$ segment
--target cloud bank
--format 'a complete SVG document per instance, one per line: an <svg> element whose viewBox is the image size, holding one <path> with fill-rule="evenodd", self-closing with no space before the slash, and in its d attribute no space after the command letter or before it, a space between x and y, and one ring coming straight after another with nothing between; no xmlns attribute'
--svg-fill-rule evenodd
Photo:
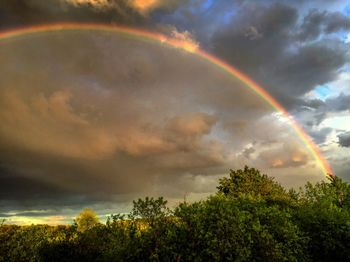
<svg viewBox="0 0 350 262"><path fill-rule="evenodd" d="M137 195L149 192L181 198L184 188L202 195L215 188L215 178L226 173L228 169L251 163L265 170L278 169L283 175L288 170L308 171L310 176L321 173L314 165L313 160L288 124L280 120L266 103L236 79L198 57L183 50L124 36L119 34L78 32L59 32L32 36L19 40L11 39L1 46L0 51L3 62L0 69L2 82L0 99L1 173L2 203L31 206L44 205L51 201L62 207L98 201L121 201L123 194ZM282 181L289 175L276 176Z"/></svg>

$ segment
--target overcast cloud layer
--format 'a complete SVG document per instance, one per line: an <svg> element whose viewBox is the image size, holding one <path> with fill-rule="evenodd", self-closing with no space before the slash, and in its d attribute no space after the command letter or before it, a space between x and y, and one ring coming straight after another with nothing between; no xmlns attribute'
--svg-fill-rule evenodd
<svg viewBox="0 0 350 262"><path fill-rule="evenodd" d="M216 179L230 168L239 168L246 164L258 167L288 186L300 185L305 181L322 179L320 172L306 148L302 145L292 129L259 98L236 80L191 54L159 44L103 33L73 33L65 32L1 41L0 46L1 65L0 128L0 206L3 217L35 217L28 210L44 209L48 211L35 213L39 217L52 217L52 221L60 221L77 209L87 205L94 206L101 214L114 208L114 202L119 208L136 196L147 194L163 195L172 199L181 199L185 193L197 198L215 190ZM256 3L249 1L208 1L190 0L158 1L127 0L121 1L88 0L2 1L0 5L0 29L64 21L123 24L160 32L171 36L191 38L198 42L200 47L234 65L263 86L294 115L319 146L339 176L349 180L350 85L349 59L350 7L342 1L335 1L328 5L325 1L267 1Z"/></svg>

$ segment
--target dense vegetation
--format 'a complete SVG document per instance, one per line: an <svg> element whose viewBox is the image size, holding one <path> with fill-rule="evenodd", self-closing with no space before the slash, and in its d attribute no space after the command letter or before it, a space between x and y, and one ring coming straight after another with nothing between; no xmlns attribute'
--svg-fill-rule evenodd
<svg viewBox="0 0 350 262"><path fill-rule="evenodd" d="M90 209L84 210L77 218L73 225L61 226L36 225L28 226L0 225L0 261L350 261L350 185L336 177L329 177L329 182L321 182L314 185L307 183L304 188L298 191L293 190L287 191L272 179L252 168L245 167L243 170L231 171L229 177L220 179L217 193L200 202L179 204L174 210L169 210L164 199L145 198L133 202L133 209L128 216L117 214L110 217L106 224L99 223L95 213Z"/></svg>

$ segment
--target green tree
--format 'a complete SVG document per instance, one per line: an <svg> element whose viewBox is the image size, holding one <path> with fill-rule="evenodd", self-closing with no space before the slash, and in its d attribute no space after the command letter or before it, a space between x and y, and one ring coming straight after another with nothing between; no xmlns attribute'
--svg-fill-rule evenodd
<svg viewBox="0 0 350 262"><path fill-rule="evenodd" d="M265 200L270 203L277 203L290 205L293 198L280 184L276 182L273 178L261 173L259 170L245 166L244 169L235 170L230 170L229 177L224 177L219 180L218 194L222 194L228 197L232 197L236 198L242 196L258 198L261 198Z"/></svg>
<svg viewBox="0 0 350 262"><path fill-rule="evenodd" d="M329 181L323 181L315 184L307 183L303 190L288 192L271 178L261 174L257 169L246 167L242 170L230 171L230 176L220 180L217 193L199 202L179 204L173 211L168 209L166 200L162 198L146 198L133 201L134 206L129 215L112 215L105 225L100 223L95 212L90 209L85 209L78 215L75 225L59 226L38 225L20 226L0 224L0 261L147 261L350 261L350 185L337 177L329 177Z"/></svg>
<svg viewBox="0 0 350 262"><path fill-rule="evenodd" d="M342 180L341 178L334 176L329 176L327 181L323 181L319 182L314 185L309 182L306 183L304 190L301 190L299 194L300 202L307 202L308 204L327 205L335 205L340 208L349 209L350 207L350 185Z"/></svg>
<svg viewBox="0 0 350 262"><path fill-rule="evenodd" d="M313 185L309 182L305 185L304 190L299 191L298 208L294 210L294 215L295 223L311 238L308 247L311 258L315 261L350 261L350 208L349 204L350 200L350 185L338 177L329 177L327 181L320 182Z"/></svg>
<svg viewBox="0 0 350 262"><path fill-rule="evenodd" d="M92 228L98 224L99 224L99 219L95 211L90 208L86 208L77 216L76 221L78 231L83 232Z"/></svg>
<svg viewBox="0 0 350 262"><path fill-rule="evenodd" d="M150 197L152 198L147 197L144 199L138 199L137 201L133 201L133 208L129 217L132 219L132 224L136 226L130 229L136 228L139 229L139 238L133 238L135 246L139 245L138 251L136 254L138 255L138 259L146 257L153 261L157 261L161 260L163 248L165 243L164 240L167 233L168 228L169 224L169 216L171 213L168 207L166 206L167 202L163 197L156 198Z"/></svg>
<svg viewBox="0 0 350 262"><path fill-rule="evenodd" d="M162 197L160 197L156 199L147 197L144 199L138 199L137 201L133 201L133 208L131 212L131 217L134 218L139 218L144 222L150 226L154 226L155 222L161 220L159 219L163 219L170 214L170 210L166 207L167 201Z"/></svg>
<svg viewBox="0 0 350 262"><path fill-rule="evenodd" d="M304 246L307 242L307 239L299 228L294 224L287 209L281 209L276 206L267 206L265 202L251 198L243 197L233 198L222 195L209 197L208 200L191 204L181 204L175 211L175 216L179 218L177 232L173 240L179 250L176 250L185 261L191 261L195 260L200 261L307 261L308 259Z"/></svg>

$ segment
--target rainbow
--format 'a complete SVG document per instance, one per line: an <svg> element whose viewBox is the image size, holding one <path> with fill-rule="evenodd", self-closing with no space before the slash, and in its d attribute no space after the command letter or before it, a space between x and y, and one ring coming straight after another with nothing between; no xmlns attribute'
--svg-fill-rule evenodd
<svg viewBox="0 0 350 262"><path fill-rule="evenodd" d="M325 175L333 176L333 172L331 167L327 161L323 156L317 146L310 137L297 122L278 101L273 98L269 93L255 82L249 77L232 66L220 59L200 49L196 43L182 38L170 37L161 34L123 26L89 23L60 23L56 24L40 25L23 28L18 28L0 32L0 40L18 37L29 34L35 34L58 31L74 31L78 30L93 31L102 31L119 33L139 38L143 38L147 40L159 42L176 48L180 48L186 51L194 54L222 69L222 70L235 77L251 89L274 109L282 114L286 118L297 134L306 146L314 158L320 168Z"/></svg>

